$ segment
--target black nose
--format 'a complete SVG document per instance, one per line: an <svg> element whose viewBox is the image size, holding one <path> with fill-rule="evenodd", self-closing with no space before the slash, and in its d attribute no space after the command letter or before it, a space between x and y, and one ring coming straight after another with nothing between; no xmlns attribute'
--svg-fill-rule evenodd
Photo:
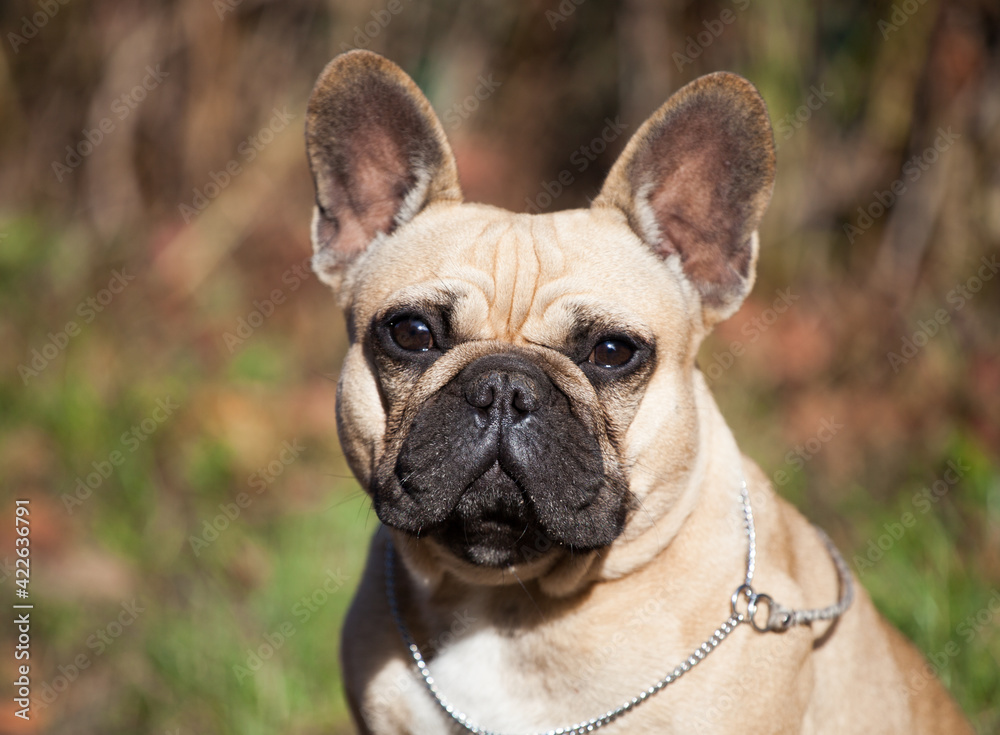
<svg viewBox="0 0 1000 735"><path fill-rule="evenodd" d="M501 410L509 406L519 414L527 413L537 410L540 406L536 388L521 376L497 371L493 371L481 376L466 387L465 396L468 403L478 409L486 409L495 408Z"/></svg>
<svg viewBox="0 0 1000 735"><path fill-rule="evenodd" d="M475 361L464 369L461 378L464 384L464 395L468 404L492 417L497 414L514 422L541 408L547 399L551 384L542 370L527 360L518 356L502 354L486 356Z"/></svg>

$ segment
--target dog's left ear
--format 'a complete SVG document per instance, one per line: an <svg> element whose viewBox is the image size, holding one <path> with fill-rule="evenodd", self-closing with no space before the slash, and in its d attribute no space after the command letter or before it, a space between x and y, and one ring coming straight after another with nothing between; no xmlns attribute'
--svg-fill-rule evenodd
<svg viewBox="0 0 1000 735"><path fill-rule="evenodd" d="M616 207L625 213L633 229L660 257L678 256L685 275L700 295L705 325L709 327L735 313L753 285L758 246L756 230L771 197L775 166L773 136L765 104L752 83L732 73L716 73L699 78L674 94L634 135L612 169L594 205Z"/></svg>
<svg viewBox="0 0 1000 735"><path fill-rule="evenodd" d="M340 54L329 63L317 81L308 102L306 126L307 153L316 191L316 207L313 220L314 270L328 284L338 289L345 269L382 234L388 234L413 219L425 206L435 201L462 201L455 160L441 124L424 95L404 71L384 57L362 49Z"/></svg>

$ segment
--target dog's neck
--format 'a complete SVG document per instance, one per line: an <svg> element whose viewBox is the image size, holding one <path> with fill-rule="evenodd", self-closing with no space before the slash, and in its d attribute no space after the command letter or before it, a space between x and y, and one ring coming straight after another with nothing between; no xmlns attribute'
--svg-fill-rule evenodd
<svg viewBox="0 0 1000 735"><path fill-rule="evenodd" d="M536 582L541 592L554 598L564 599L577 594L593 583L615 580L631 574L657 559L684 532L684 543L702 543L708 538L714 552L724 548L731 552L737 576L740 555L745 553L745 540L740 523L738 498L743 460L734 438L700 372L695 371L693 383L698 420L698 446L691 469L682 481L651 475L643 480L646 490L620 536L610 548L582 554L549 554L537 561L514 570L485 570L456 565L447 553L430 543L393 532L393 538L413 579L425 594L432 595L444 584L511 585L512 580Z"/></svg>

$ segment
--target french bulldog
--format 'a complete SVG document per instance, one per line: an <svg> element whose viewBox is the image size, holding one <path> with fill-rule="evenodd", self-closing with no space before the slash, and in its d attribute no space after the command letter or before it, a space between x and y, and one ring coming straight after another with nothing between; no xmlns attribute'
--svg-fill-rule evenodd
<svg viewBox="0 0 1000 735"><path fill-rule="evenodd" d="M403 70L377 54L354 50L336 57L321 74L308 103L305 141L317 197L312 227L314 271L335 290L346 316L349 345L339 382L336 419L345 456L381 522L342 634L341 655L348 700L359 731L384 735L472 732L745 733L960 733L970 727L915 648L883 620L859 585L851 606L828 618L772 625L762 609L819 610L844 598L847 571L814 527L773 491L763 473L740 452L696 365L697 349L712 327L736 312L754 283L759 224L771 197L775 168L773 137L766 106L751 82L731 73L707 74L675 93L632 137L589 208L533 216L463 201L454 155L430 103ZM750 522L741 498L752 504L755 549L748 571Z"/></svg>

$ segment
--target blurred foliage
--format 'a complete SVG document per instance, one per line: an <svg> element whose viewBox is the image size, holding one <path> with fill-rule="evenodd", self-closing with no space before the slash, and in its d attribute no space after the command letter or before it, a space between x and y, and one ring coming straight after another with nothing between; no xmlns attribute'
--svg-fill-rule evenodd
<svg viewBox="0 0 1000 735"><path fill-rule="evenodd" d="M775 122L780 174L762 232L758 282L752 299L706 343L700 361L740 442L788 496L833 535L886 615L923 649L982 733L1000 729L1000 619L983 615L1000 587L1000 279L976 271L1000 250L1000 7L987 0L815 4L778 0L695 2L400 2L398 15L384 2L221 0L51 2L21 0L0 5L0 345L0 478L5 496L32 499L33 697L54 699L27 727L4 709L0 732L323 733L350 731L336 666L339 625L362 564L375 517L343 462L335 437L335 373L345 343L341 316L307 268L311 191L301 136L305 101L315 76L334 53L360 45L385 53L414 75L440 113L454 146L467 197L520 210L585 206L630 134L674 90L702 73L730 68L759 85ZM970 468L925 513L919 495L945 476L951 463ZM604 151L589 148L611 119L627 127ZM0 523L0 557L10 566L12 527ZM930 163L928 154L942 130L958 134ZM12 656L3 656L0 667L6 682L15 679ZM304 447L287 465L281 461L286 442ZM916 180L906 172L915 155L925 164ZM878 212L897 180L906 190ZM552 183L566 170L574 180L560 192ZM499 86L479 101L474 93L485 82ZM4 571L0 588L13 595L13 578Z"/></svg>

